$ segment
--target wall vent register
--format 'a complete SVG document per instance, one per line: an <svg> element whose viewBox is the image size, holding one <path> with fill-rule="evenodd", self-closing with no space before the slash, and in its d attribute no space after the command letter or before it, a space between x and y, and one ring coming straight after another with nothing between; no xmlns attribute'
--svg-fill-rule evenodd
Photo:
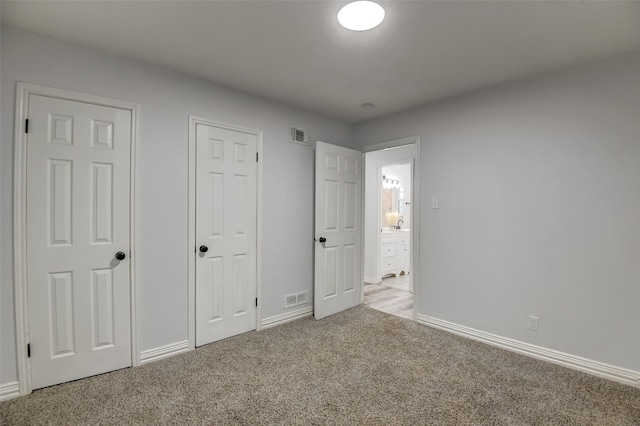
<svg viewBox="0 0 640 426"><path fill-rule="evenodd" d="M285 308L288 308L305 304L309 301L308 294L307 290L301 292L293 294L288 294L284 296L285 304Z"/></svg>
<svg viewBox="0 0 640 426"><path fill-rule="evenodd" d="M294 127L290 127L290 142L296 143L309 146L309 144L307 132L303 129L298 128Z"/></svg>

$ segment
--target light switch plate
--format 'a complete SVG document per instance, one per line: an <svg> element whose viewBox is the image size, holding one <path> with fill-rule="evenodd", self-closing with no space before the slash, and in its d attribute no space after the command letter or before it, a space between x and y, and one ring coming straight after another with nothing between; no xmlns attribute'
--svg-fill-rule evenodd
<svg viewBox="0 0 640 426"><path fill-rule="evenodd" d="M539 318L535 316L529 316L529 322L528 326L529 330L536 331L538 331L539 325Z"/></svg>

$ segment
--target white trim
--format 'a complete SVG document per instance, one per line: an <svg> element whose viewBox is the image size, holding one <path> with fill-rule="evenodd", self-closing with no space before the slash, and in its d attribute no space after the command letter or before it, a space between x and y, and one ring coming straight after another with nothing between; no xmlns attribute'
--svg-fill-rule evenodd
<svg viewBox="0 0 640 426"><path fill-rule="evenodd" d="M413 294L413 318L417 318L417 301L420 297L419 293L422 289L421 282L419 278L421 276L420 267L420 219L422 208L420 198L420 188L421 184L420 175L421 165L420 167L421 157L421 141L420 136L415 136L416 151L413 166L413 173L411 209L411 259L410 270L413 275L411 282Z"/></svg>
<svg viewBox="0 0 640 426"><path fill-rule="evenodd" d="M417 313L416 321L422 324L504 349L555 364L635 387L640 387L640 372L613 366L608 364L547 348L500 336Z"/></svg>
<svg viewBox="0 0 640 426"><path fill-rule="evenodd" d="M420 138L419 136L414 136L385 142L375 144L362 146L354 149L359 150L364 153L365 153L387 149L400 147L413 144L419 142Z"/></svg>
<svg viewBox="0 0 640 426"><path fill-rule="evenodd" d="M13 213L14 235L14 287L18 373L18 382L21 395L30 393L32 389L29 359L26 352L26 346L29 340L28 307L26 276L27 261L26 253L26 152L24 148L27 140L23 127L28 114L29 95L37 95L116 108L131 111L131 143L130 232L130 293L131 310L130 314L131 326L131 356L132 366L139 365L139 356L137 350L137 331L138 327L136 313L136 266L135 239L137 227L135 220L135 194L137 186L136 159L135 155L139 133L140 104L111 98L27 83L17 82L14 145L14 209Z"/></svg>
<svg viewBox="0 0 640 426"><path fill-rule="evenodd" d="M263 186L262 182L263 168L263 131L252 129L215 121L189 114L188 161L188 234L187 238L188 250L188 272L187 276L188 306L188 346L190 350L195 349L195 338L196 328L195 319L196 315L195 308L195 237L196 229L195 224L196 164L196 125L201 124L230 130L243 132L255 135L257 139L256 146L259 160L257 164L257 193L256 206L257 210L256 237L256 295L259 301L256 311L256 331L263 327L260 321L262 309L262 228L263 224L262 217L262 197Z"/></svg>
<svg viewBox="0 0 640 426"><path fill-rule="evenodd" d="M17 86L16 101L14 147L14 185L13 190L14 196L13 205L14 209L13 214L14 236L13 240L14 256L14 304L16 323L16 351L18 366L18 377L20 395L31 393L31 385L30 364L27 357L26 348L28 340L28 315L26 277L26 215L26 165L26 153L24 148L25 118L28 114L27 104L28 96L28 89L19 82Z"/></svg>
<svg viewBox="0 0 640 426"><path fill-rule="evenodd" d="M258 299L258 305L256 311L256 330L259 331L263 328L261 323L263 302L262 281L263 253L262 249L263 245L263 205L262 201L263 193L263 165L264 161L263 154L263 134L261 130L257 136L257 151L259 158L257 165L257 219L256 240L257 249L256 268L257 272L256 279L256 296Z"/></svg>
<svg viewBox="0 0 640 426"><path fill-rule="evenodd" d="M361 201L360 199L361 206L360 213L361 217L360 221L361 225L360 240L360 261L362 282L361 285L360 304L364 304L364 282L375 282L373 281L367 281L365 274L365 237L366 231L365 227L366 221L365 205L366 197L366 156L364 152L361 152ZM315 252L316 246L314 243L314 281L313 286L315 286ZM314 206L314 229L315 227L315 204ZM312 290L315 296L315 290L313 287ZM314 182L315 180L315 174L314 176Z"/></svg>
<svg viewBox="0 0 640 426"><path fill-rule="evenodd" d="M377 225L374 257L375 261L375 278L374 283L381 283L382 279L380 271L381 257L380 249L382 229L382 207L382 192L380 184L382 179L382 166L376 164L376 192L376 208L378 211L376 225ZM368 232L365 228L364 233Z"/></svg>
<svg viewBox="0 0 640 426"><path fill-rule="evenodd" d="M196 135L196 125L197 117L189 116L188 153L188 215L187 219L188 223L187 247L188 257L187 282L187 322L188 328L187 333L190 351L195 349L195 265L195 250L195 184L196 180L195 171L195 159L196 151L195 147Z"/></svg>
<svg viewBox="0 0 640 426"><path fill-rule="evenodd" d="M312 305L307 307L303 308L269 317L262 320L261 325L261 329L265 329L277 326L289 322L306 317L313 315L313 309Z"/></svg>
<svg viewBox="0 0 640 426"><path fill-rule="evenodd" d="M137 192L138 184L137 151L138 142L140 139L140 105L136 103L132 110L131 132L130 173L130 221L131 225L130 234L130 260L131 268L130 272L131 292L130 297L131 311L130 315L131 327L131 336L132 366L135 367L141 365L139 354L139 342L138 338L139 330L139 325L137 320L138 304L136 285L138 281L137 254L138 228L136 214L139 209Z"/></svg>
<svg viewBox="0 0 640 426"><path fill-rule="evenodd" d="M0 384L0 402L9 400L17 397L21 395L19 383L17 381L11 382Z"/></svg>
<svg viewBox="0 0 640 426"><path fill-rule="evenodd" d="M139 356L141 365L147 363L157 361L169 357L182 353L186 352L190 350L188 340L182 341L151 349L140 352Z"/></svg>

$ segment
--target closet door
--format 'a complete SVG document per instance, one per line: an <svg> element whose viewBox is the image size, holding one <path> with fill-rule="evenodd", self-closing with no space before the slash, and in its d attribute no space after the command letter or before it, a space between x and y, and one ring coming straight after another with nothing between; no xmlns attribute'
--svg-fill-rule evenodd
<svg viewBox="0 0 640 426"><path fill-rule="evenodd" d="M30 360L33 389L52 385L129 366L131 362L130 289L130 209L131 111L98 105L31 94L28 100L29 130L27 136L26 251Z"/></svg>
<svg viewBox="0 0 640 426"><path fill-rule="evenodd" d="M249 132L199 123L196 127L196 279L196 346L197 346L256 329L257 255L257 135Z"/></svg>

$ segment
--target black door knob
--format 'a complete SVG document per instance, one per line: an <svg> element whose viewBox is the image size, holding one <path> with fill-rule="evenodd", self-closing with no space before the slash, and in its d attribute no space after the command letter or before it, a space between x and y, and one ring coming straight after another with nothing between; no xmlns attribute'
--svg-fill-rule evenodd
<svg viewBox="0 0 640 426"><path fill-rule="evenodd" d="M326 238L324 237L320 237L319 240L320 243L324 243L326 242Z"/></svg>
<svg viewBox="0 0 640 426"><path fill-rule="evenodd" d="M199 247L199 251L203 253L207 252L208 251L208 247L206 245L202 245Z"/></svg>
<svg viewBox="0 0 640 426"><path fill-rule="evenodd" d="M126 257L125 253L121 251L120 251L115 254L115 258L118 260L124 260Z"/></svg>

